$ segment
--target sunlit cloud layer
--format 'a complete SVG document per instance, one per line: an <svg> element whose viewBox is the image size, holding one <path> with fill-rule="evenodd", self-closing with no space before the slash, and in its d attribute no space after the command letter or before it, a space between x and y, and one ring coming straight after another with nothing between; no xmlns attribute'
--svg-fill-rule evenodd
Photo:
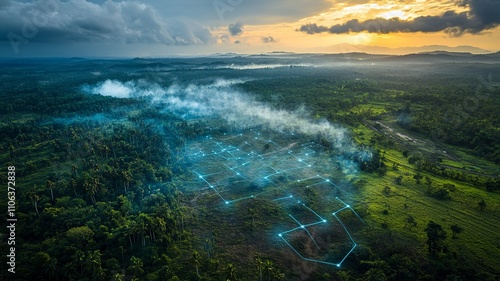
<svg viewBox="0 0 500 281"><path fill-rule="evenodd" d="M462 0L456 3L458 7L467 7L469 11L459 12L452 10L448 10L438 15L424 15L408 19L405 12L401 10L391 10L379 15L375 18L364 20L360 20L357 18L351 19L343 23L333 25L328 27L314 23L309 23L301 26L299 30L306 33L311 34L327 32L333 34L356 33L360 32L379 33L396 33L401 32L410 33L421 32L425 33L442 31L453 36L459 36L465 33L476 34L496 27L500 25L500 1L492 0Z"/></svg>
<svg viewBox="0 0 500 281"><path fill-rule="evenodd" d="M0 56L94 55L99 56L147 56L194 55L228 52L247 53L258 53L272 51L315 52L342 52L352 50L352 46L360 46L359 50L370 52L381 51L380 47L390 48L423 46L433 44L453 46L472 45L486 50L497 51L500 44L500 1L494 0L258 0L217 0L213 1L195 0L63 0L39 0L32 2L21 0L0 0Z"/></svg>

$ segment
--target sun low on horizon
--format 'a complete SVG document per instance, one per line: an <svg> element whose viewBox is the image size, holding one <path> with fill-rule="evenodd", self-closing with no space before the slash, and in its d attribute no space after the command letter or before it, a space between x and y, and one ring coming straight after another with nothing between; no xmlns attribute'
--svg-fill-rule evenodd
<svg viewBox="0 0 500 281"><path fill-rule="evenodd" d="M360 52L397 54L414 51L423 46L433 45L447 47L451 50L482 53L499 51L500 41L500 1L490 0L462 0L450 1L428 0L393 0L377 1L363 0L251 1L245 0L183 1L177 0L167 3L157 0L118 1L114 0L40 0L36 2L27 2L19 0L8 0L0 3L0 31L3 35L0 41L0 57L60 56L146 56L197 55L228 52L245 53L259 53L273 51L312 52Z"/></svg>

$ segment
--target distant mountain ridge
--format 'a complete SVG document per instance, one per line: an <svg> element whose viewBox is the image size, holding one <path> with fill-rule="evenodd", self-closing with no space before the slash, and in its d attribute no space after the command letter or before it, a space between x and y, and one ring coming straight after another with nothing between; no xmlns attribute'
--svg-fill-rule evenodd
<svg viewBox="0 0 500 281"><path fill-rule="evenodd" d="M492 51L472 46L464 45L452 47L443 45L429 45L417 47L405 47L393 48L378 46L356 45L348 44L344 43L342 44L332 45L327 47L319 48L312 49L311 51L315 52L328 53L348 53L361 52L373 54L398 55L441 51L445 52L462 53L481 54L485 54L492 53Z"/></svg>

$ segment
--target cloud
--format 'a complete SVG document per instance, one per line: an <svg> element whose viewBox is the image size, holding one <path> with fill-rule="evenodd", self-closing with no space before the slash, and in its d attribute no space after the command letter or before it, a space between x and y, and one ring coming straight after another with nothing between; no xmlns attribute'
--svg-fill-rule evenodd
<svg viewBox="0 0 500 281"><path fill-rule="evenodd" d="M149 5L139 2L107 0L99 5L86 0L61 1L57 0L45 0L30 2L16 1L12 0L5 5L0 5L0 16L1 22L0 33L5 34L12 32L23 36L31 41L46 42L94 42L125 43L156 43L168 45L188 45L205 44L215 42L214 38L208 29L194 21L183 18L163 18L156 9Z"/></svg>
<svg viewBox="0 0 500 281"><path fill-rule="evenodd" d="M243 32L243 24L242 22L238 22L234 24L230 24L228 27L229 33L230 31L231 36L237 36L242 34Z"/></svg>
<svg viewBox="0 0 500 281"><path fill-rule="evenodd" d="M307 23L309 24L302 25L298 31L304 32L310 34L320 33L328 31L328 28L324 26L319 26L315 23Z"/></svg>
<svg viewBox="0 0 500 281"><path fill-rule="evenodd" d="M226 44L230 43L230 39L229 35L221 35L220 38L221 42L225 43Z"/></svg>
<svg viewBox="0 0 500 281"><path fill-rule="evenodd" d="M332 7L332 0L289 0L285 1L281 0L208 0L204 1L196 0L143 0L150 1L152 5L158 8L161 13L167 17L174 16L183 16L196 19L209 25L226 25L237 21L241 21L248 25L272 24L276 23L293 22L303 18L309 17L325 11Z"/></svg>
<svg viewBox="0 0 500 281"><path fill-rule="evenodd" d="M108 96L118 98L135 98L148 96L155 97L161 96L166 91L156 84L151 84L141 80L136 82L129 81L124 83L116 80L109 80L99 83L95 86L85 85L82 88L83 92L91 94L95 94L104 96Z"/></svg>
<svg viewBox="0 0 500 281"><path fill-rule="evenodd" d="M355 19L350 20L342 24L334 25L330 27L323 26L319 26L315 23L306 24L301 26L298 30L309 34L328 32L334 34L340 34L364 32L375 33L391 33L402 32L406 33L421 32L427 33L443 31L453 36L459 36L465 33L477 34L483 31L497 27L500 23L500 1L496 0L462 0L457 5L469 7L469 11L458 13L454 11L447 11L440 15L436 16L422 16L407 20L396 18L387 19L383 18L378 18L362 21Z"/></svg>
<svg viewBox="0 0 500 281"><path fill-rule="evenodd" d="M261 37L261 41L264 43L275 43L276 41L274 37L270 36L265 36L267 37Z"/></svg>

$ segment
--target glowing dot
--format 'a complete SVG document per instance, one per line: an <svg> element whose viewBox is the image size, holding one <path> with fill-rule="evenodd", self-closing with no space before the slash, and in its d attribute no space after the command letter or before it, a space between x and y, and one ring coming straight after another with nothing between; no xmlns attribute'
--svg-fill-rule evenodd
<svg viewBox="0 0 500 281"><path fill-rule="evenodd" d="M342 265L340 264L335 265L338 267L339 267Z"/></svg>
<svg viewBox="0 0 500 281"><path fill-rule="evenodd" d="M225 201L225 204L229 204L229 202L227 201Z"/></svg>
<svg viewBox="0 0 500 281"><path fill-rule="evenodd" d="M310 155L306 153L305 155L307 156Z"/></svg>
<svg viewBox="0 0 500 281"><path fill-rule="evenodd" d="M252 195L251 194L251 198L254 198L256 196Z"/></svg>
<svg viewBox="0 0 500 281"><path fill-rule="evenodd" d="M199 178L202 179L203 178L200 174Z"/></svg>
<svg viewBox="0 0 500 281"><path fill-rule="evenodd" d="M289 198L293 198L293 195L290 195Z"/></svg>
<svg viewBox="0 0 500 281"><path fill-rule="evenodd" d="M211 186L209 187L214 188L214 186Z"/></svg>
<svg viewBox="0 0 500 281"><path fill-rule="evenodd" d="M350 208L350 205L346 205L347 208Z"/></svg>
<svg viewBox="0 0 500 281"><path fill-rule="evenodd" d="M306 227L303 225L299 226L304 229Z"/></svg>
<svg viewBox="0 0 500 281"><path fill-rule="evenodd" d="M308 167L311 167L313 165L308 165Z"/></svg>
<svg viewBox="0 0 500 281"><path fill-rule="evenodd" d="M328 221L324 220L323 219L323 223L326 223Z"/></svg>
<svg viewBox="0 0 500 281"><path fill-rule="evenodd" d="M331 214L335 215L333 216L336 216L336 212L335 212Z"/></svg>
<svg viewBox="0 0 500 281"><path fill-rule="evenodd" d="M240 175L240 173L237 173L237 175Z"/></svg>
<svg viewBox="0 0 500 281"><path fill-rule="evenodd" d="M326 182L330 182L329 178L328 180L327 178Z"/></svg>
<svg viewBox="0 0 500 281"><path fill-rule="evenodd" d="M278 234L279 237L282 237L282 234Z"/></svg>

